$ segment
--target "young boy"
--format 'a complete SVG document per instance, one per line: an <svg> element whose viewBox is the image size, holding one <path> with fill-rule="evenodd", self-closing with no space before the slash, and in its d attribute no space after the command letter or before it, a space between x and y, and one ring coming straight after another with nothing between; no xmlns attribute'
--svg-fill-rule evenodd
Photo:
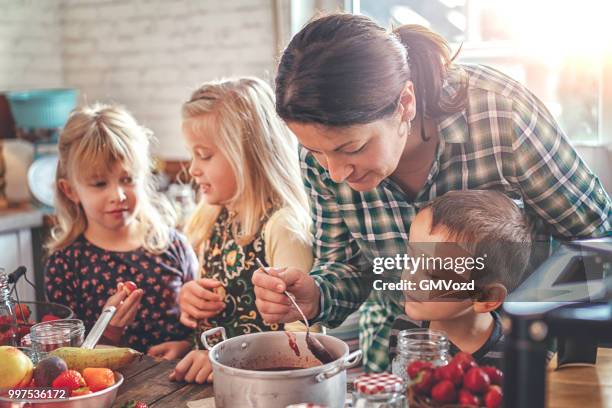
<svg viewBox="0 0 612 408"><path fill-rule="evenodd" d="M416 328L428 328L445 332L449 338L451 355L461 351L470 352L478 363L501 367L504 338L498 309L502 304L508 292L514 290L520 283L529 262L531 243L531 229L528 221L516 204L501 192L476 190L449 192L433 201L416 215L411 226L409 238L412 258L421 258L422 264L416 271L404 273L404 278L415 283L412 290L404 290L406 315L398 316L393 325L390 338L390 358L396 354L397 336L401 330ZM440 280L453 287L442 287ZM445 262L444 267L436 261ZM448 265L455 269L448 270Z"/></svg>

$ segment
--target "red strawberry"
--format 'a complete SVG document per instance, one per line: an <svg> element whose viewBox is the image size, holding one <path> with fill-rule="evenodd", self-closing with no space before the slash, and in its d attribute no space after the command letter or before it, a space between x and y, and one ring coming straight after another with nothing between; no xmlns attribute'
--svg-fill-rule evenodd
<svg viewBox="0 0 612 408"><path fill-rule="evenodd" d="M464 387L471 391L476 393L480 393L485 392L488 388L491 382L489 377L482 369L478 368L472 368L464 375Z"/></svg>
<svg viewBox="0 0 612 408"><path fill-rule="evenodd" d="M411 379L415 379L420 371L427 368L431 368L433 367L431 363L432 362L418 360L410 363L407 367L406 371L410 378Z"/></svg>
<svg viewBox="0 0 612 408"><path fill-rule="evenodd" d="M482 366L481 368L489 377L491 381L491 384L498 385L502 385L503 381L503 372L497 368L493 366Z"/></svg>
<svg viewBox="0 0 612 408"><path fill-rule="evenodd" d="M496 385L489 386L489 388L486 394L485 393L484 401L487 408L498 408L502 406L503 398L502 391L500 387Z"/></svg>
<svg viewBox="0 0 612 408"><path fill-rule="evenodd" d="M465 389L461 389L459 392L458 397L458 403L461 405L473 406L480 407L480 402L478 397L474 395L469 391Z"/></svg>
<svg viewBox="0 0 612 408"><path fill-rule="evenodd" d="M454 384L448 380L443 380L432 387L431 394L432 398L436 401L448 403L455 402L457 395Z"/></svg>
<svg viewBox="0 0 612 408"><path fill-rule="evenodd" d="M437 375L440 380L450 380L454 384L458 386L462 383L464 374L462 370L458 365L452 363L448 365L438 368L439 372Z"/></svg>
<svg viewBox="0 0 612 408"><path fill-rule="evenodd" d="M412 386L414 390L418 393L422 395L429 395L429 393L434 384L434 379L433 370L430 368L425 368L418 373L416 378Z"/></svg>
<svg viewBox="0 0 612 408"><path fill-rule="evenodd" d="M81 387L76 389L71 392L71 397L81 396L84 395L90 394L93 392L88 388L90 387Z"/></svg>
<svg viewBox="0 0 612 408"><path fill-rule="evenodd" d="M451 364L456 364L461 368L463 372L467 372L471 367L477 367L477 363L475 361L473 357L470 353L460 351L456 354L451 361Z"/></svg>
<svg viewBox="0 0 612 408"><path fill-rule="evenodd" d="M120 408L148 408L147 404L145 402L139 401L130 400L122 405Z"/></svg>
<svg viewBox="0 0 612 408"><path fill-rule="evenodd" d="M50 321L59 320L60 318L52 314L46 314L42 317L41 322L46 322Z"/></svg>
<svg viewBox="0 0 612 408"><path fill-rule="evenodd" d="M126 281L128 282L124 282L124 287L127 291L129 296L133 291L137 289L137 285L132 281Z"/></svg>
<svg viewBox="0 0 612 408"><path fill-rule="evenodd" d="M31 312L28 306L23 304L17 304L15 307L15 311L14 313L17 319L27 320L29 317Z"/></svg>
<svg viewBox="0 0 612 408"><path fill-rule="evenodd" d="M52 388L59 389L63 388L71 391L76 389L82 387L86 386L85 380L79 372L74 370L68 370L63 372L57 377L53 380L52 384Z"/></svg>

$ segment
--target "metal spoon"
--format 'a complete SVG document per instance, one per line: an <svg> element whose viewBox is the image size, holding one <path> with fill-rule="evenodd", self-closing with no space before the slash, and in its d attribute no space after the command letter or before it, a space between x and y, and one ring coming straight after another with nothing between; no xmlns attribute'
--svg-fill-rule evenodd
<svg viewBox="0 0 612 408"><path fill-rule="evenodd" d="M322 364L326 364L330 362L335 361L335 358L329 353L318 339L314 336L310 336L309 328L310 329L308 320L303 312L296 302L294 295L289 292L285 290L283 293L288 297L301 316L305 324L307 329L306 334L306 343L308 348L315 357L320 360ZM261 269L267 274L270 274L266 268L259 258L256 258L256 260Z"/></svg>

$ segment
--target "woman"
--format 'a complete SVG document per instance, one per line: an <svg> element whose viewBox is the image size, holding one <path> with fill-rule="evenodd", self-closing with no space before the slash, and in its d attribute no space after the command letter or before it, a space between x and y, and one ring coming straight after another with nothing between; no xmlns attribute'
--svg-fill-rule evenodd
<svg viewBox="0 0 612 408"><path fill-rule="evenodd" d="M294 294L310 318L334 328L362 304L360 345L365 352L366 370L386 370L389 328L395 316L401 313L400 299L371 290L372 258L406 253L410 223L416 212L432 199L451 190L496 189L523 201L526 213L536 221L538 238L554 235L566 238L600 235L610 230L611 202L600 183L576 153L549 112L533 94L517 82L488 67L453 64L447 43L438 35L420 26L403 25L390 34L365 16L335 14L311 22L293 37L281 59L276 80L277 111L300 140L303 177L312 205L315 262L309 276L292 269L276 272L277 278L259 272L254 275L258 309L267 322L289 322L299 317L281 293L285 288Z"/></svg>

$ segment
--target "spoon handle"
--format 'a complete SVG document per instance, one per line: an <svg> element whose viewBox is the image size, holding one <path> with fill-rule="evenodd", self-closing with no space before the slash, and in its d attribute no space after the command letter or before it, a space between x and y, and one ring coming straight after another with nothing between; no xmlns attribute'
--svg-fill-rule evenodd
<svg viewBox="0 0 612 408"><path fill-rule="evenodd" d="M289 298L293 305L297 310L300 314L302 318L303 319L307 329L307 332L309 332L309 324L308 320L305 316L305 315L301 309L298 305L293 294L292 294L286 290L283 293ZM258 258L256 258L256 261L261 269L267 274L269 274L261 260Z"/></svg>

